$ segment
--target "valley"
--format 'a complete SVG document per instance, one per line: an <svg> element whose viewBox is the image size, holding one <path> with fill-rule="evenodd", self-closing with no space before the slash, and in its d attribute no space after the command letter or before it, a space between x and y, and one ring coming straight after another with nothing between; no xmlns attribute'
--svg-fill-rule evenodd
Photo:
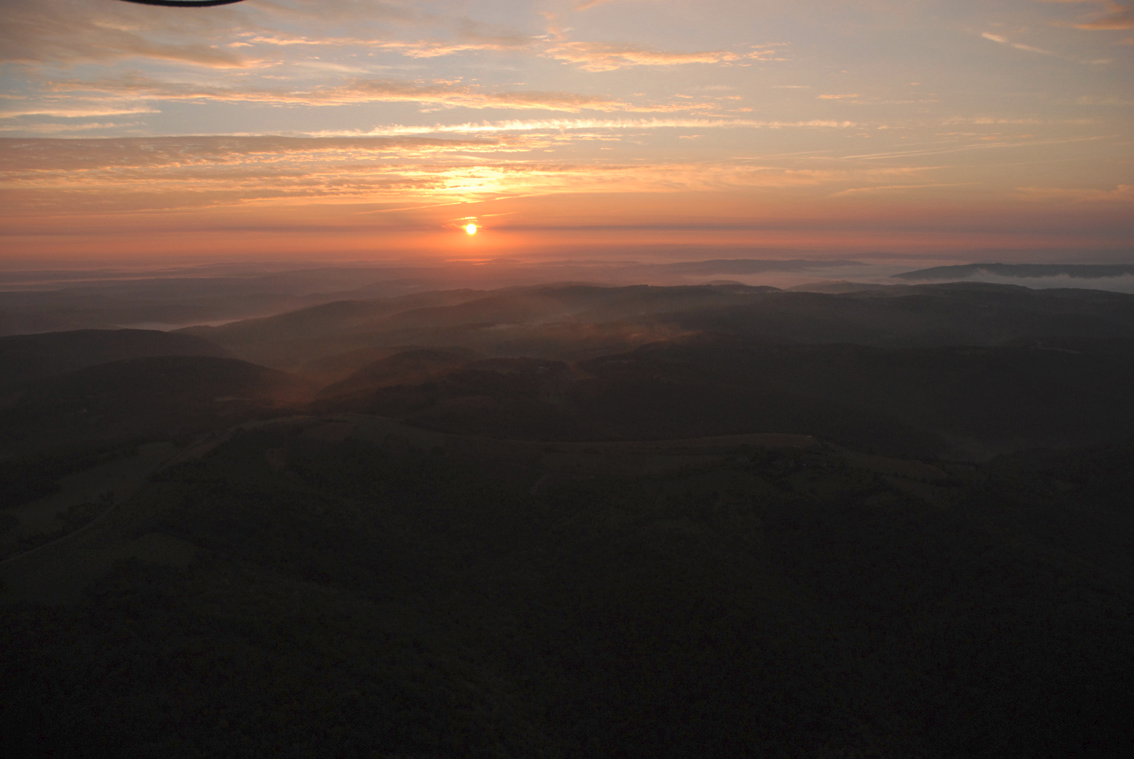
<svg viewBox="0 0 1134 759"><path fill-rule="evenodd" d="M337 304L184 332L97 331L0 338L0 355L51 357L9 371L2 387L0 633L10 654L0 659L3 736L19 750L79 755L115 748L122 756L622 756L998 757L1008 755L1106 756L1125 739L1134 634L1134 437L1134 295L915 285L822 294L728 285L667 288L552 286L488 292L443 292Z"/></svg>

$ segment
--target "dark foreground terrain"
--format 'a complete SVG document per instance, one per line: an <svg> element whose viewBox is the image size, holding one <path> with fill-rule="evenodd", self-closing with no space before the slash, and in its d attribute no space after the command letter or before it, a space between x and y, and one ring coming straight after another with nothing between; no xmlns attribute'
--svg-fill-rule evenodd
<svg viewBox="0 0 1134 759"><path fill-rule="evenodd" d="M240 757L1016 757L1125 756L1131 744L1134 672L1134 296L982 286L893 287L834 295L729 286L683 288L540 287L491 292L457 291L328 304L275 317L177 333L94 332L0 338L0 356L16 356L0 386L0 735L5 756Z"/></svg>

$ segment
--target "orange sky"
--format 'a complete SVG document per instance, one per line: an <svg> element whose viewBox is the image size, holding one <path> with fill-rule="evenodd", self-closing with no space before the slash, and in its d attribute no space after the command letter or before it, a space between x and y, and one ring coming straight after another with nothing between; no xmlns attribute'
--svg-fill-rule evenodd
<svg viewBox="0 0 1134 759"><path fill-rule="evenodd" d="M634 255L759 257L761 248L819 250L832 257L878 254L967 259L980 250L1031 260L1128 260L1134 228L1134 10L1111 0L801 0L791 3L766 0L609 0L605 2L490 0L255 0L213 9L156 9L112 0L0 0L0 56L5 88L0 104L0 263L318 258L324 260L509 256L536 260ZM473 239L460 229L471 220L482 227Z"/></svg>

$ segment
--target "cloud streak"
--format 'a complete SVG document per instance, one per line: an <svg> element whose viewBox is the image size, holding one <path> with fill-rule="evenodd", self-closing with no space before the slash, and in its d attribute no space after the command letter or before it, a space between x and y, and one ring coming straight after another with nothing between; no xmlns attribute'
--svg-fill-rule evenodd
<svg viewBox="0 0 1134 759"><path fill-rule="evenodd" d="M1044 49L1020 43L1014 42L1004 36L988 32L985 32L980 35L984 39L1011 47L1017 49L1042 55L1049 56L1078 63L1092 65L1096 65L1109 63L1111 59L1082 59L1058 53Z"/></svg>
<svg viewBox="0 0 1134 759"><path fill-rule="evenodd" d="M744 51L714 50L687 52L663 50L632 44L569 40L559 30L553 28L548 35L536 36L511 35L487 37L466 32L459 41L420 40L416 41L351 38L319 38L255 34L245 34L237 46L263 45L277 47L360 47L372 51L379 50L397 53L413 59L429 59L470 52L509 52L530 51L574 66L586 72L603 72L632 67L651 66L676 66L698 64L734 64L753 61L785 61L773 45Z"/></svg>
<svg viewBox="0 0 1134 759"><path fill-rule="evenodd" d="M563 92L517 91L496 91L476 86L447 82L425 83L401 80L357 78L342 85L301 90L265 89L250 87L234 88L162 81L139 76L93 81L72 80L51 85L55 92L101 93L119 97L130 97L169 101L199 101L286 106L324 107L376 103L402 102L448 108L537 110L577 113L582 111L629 112L673 112L713 108L713 104L684 102L652 104L637 104L602 96Z"/></svg>
<svg viewBox="0 0 1134 759"><path fill-rule="evenodd" d="M125 115L150 114L159 112L148 106L92 104L78 103L80 104L53 106L49 105L22 107L0 111L0 119L10 119L23 118L31 116L40 116L75 119Z"/></svg>
<svg viewBox="0 0 1134 759"><path fill-rule="evenodd" d="M859 127L856 122L825 120L791 121L768 121L747 119L663 118L647 119L571 119L515 120L492 122L453 124L440 124L429 126L403 125L390 125L374 129L369 134L380 135L455 134L489 134L505 132L550 132L584 130L643 130L666 129L726 129L730 128L773 129L805 128L820 129L846 129Z"/></svg>
<svg viewBox="0 0 1134 759"><path fill-rule="evenodd" d="M243 68L250 62L238 53L199 40L222 28L223 19L198 19L175 26L169 16L139 13L139 6L125 7L126 3L61 3L48 0L6 0L0 19L0 62L27 64L53 63L72 64L87 62L108 62L130 58L146 58L222 69Z"/></svg>
<svg viewBox="0 0 1134 759"><path fill-rule="evenodd" d="M548 48L545 54L555 59L572 64L585 71L594 72L614 71L622 68L642 66L670 66L694 64L730 64L745 61L760 61L781 60L774 49L763 49L740 53L724 50L693 52L674 52L657 50L631 45L576 41L561 41Z"/></svg>
<svg viewBox="0 0 1134 759"><path fill-rule="evenodd" d="M370 51L379 50L394 52L411 58L426 59L435 58L467 52L494 51L518 51L533 47L539 41L534 38L523 38L449 42L426 40L411 41L356 38L317 38L249 33L242 37L241 41L232 45L238 47L261 45L284 48L293 47L317 47L360 48Z"/></svg>
<svg viewBox="0 0 1134 759"><path fill-rule="evenodd" d="M807 169L737 162L610 162L482 158L471 162L459 159L462 152L494 144L483 139L387 138L173 137L169 138L69 139L0 139L0 168L6 177L0 185L8 213L31 214L153 210L210 206L348 203L359 204L465 202L498 198L569 193L645 193L774 191L828 194L842 189L907 182L924 174L924 169L866 166Z"/></svg>
<svg viewBox="0 0 1134 759"><path fill-rule="evenodd" d="M1075 28L1089 30L1122 30L1134 28L1134 8L1114 0L1040 0L1041 2L1071 4L1089 4L1102 6L1102 12L1090 21L1071 24L1065 24Z"/></svg>

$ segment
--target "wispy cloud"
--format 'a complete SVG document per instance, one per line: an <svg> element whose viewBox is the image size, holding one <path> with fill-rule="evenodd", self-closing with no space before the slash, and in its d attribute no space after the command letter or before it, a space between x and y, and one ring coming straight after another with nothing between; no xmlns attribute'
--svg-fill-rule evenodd
<svg viewBox="0 0 1134 759"><path fill-rule="evenodd" d="M941 155L978 150L1037 147L1100 141L1107 138L1099 136L1044 139L1002 139L990 142L985 141L965 144L952 144L913 150L899 150L846 156L846 160L868 160L889 159Z"/></svg>
<svg viewBox="0 0 1134 759"><path fill-rule="evenodd" d="M13 109L0 110L0 119L11 119L32 116L78 119L123 115L146 114L158 113L157 110L145 105L115 105L79 103L59 106L42 105L38 106L18 106Z"/></svg>
<svg viewBox="0 0 1134 759"><path fill-rule="evenodd" d="M262 44L281 47L302 46L335 46L348 47L363 46L367 49L394 52L410 58L427 59L469 52L530 50L590 72L601 72L639 66L672 66L696 64L729 64L738 62L784 60L773 47L768 47L744 51L716 50L686 52L661 50L629 44L569 40L560 38L551 41L542 37L520 37L473 41L389 41L343 38L327 39L249 35L240 45Z"/></svg>
<svg viewBox="0 0 1134 759"><path fill-rule="evenodd" d="M1092 21L1074 25L1079 29L1102 30L1119 30L1134 29L1134 9L1126 8L1122 8Z"/></svg>
<svg viewBox="0 0 1134 759"><path fill-rule="evenodd" d="M32 65L53 64L109 63L133 58L176 62L217 69L262 68L296 64L293 56L280 57L286 49L337 49L348 54L386 52L421 61L466 53L526 53L543 55L589 72L605 72L629 67L697 65L735 65L747 62L781 60L774 45L735 50L674 51L636 44L568 39L558 28L535 36L462 19L445 22L431 21L410 6L367 5L364 17L355 2L319 3L324 23L339 16L365 18L358 35L318 34L319 26L304 34L261 26L249 20L260 16L235 5L207 13L171 14L113 1L72 3L61 0L6 0L0 19L0 61ZM407 39L405 34L391 34L387 29L371 35L374 19L415 19L416 30L441 34L445 39ZM303 16L310 13L314 4L261 0L260 6L278 17ZM599 3L583 3L584 9ZM334 64L321 60L324 67Z"/></svg>
<svg viewBox="0 0 1134 759"><path fill-rule="evenodd" d="M1134 9L1129 4L1118 2L1114 0L1039 0L1042 2L1101 6L1100 10L1089 20L1077 23L1067 24L1075 28L1091 30L1122 30L1134 28Z"/></svg>
<svg viewBox="0 0 1134 759"><path fill-rule="evenodd" d="M666 129L715 129L738 128L769 129L804 128L835 129L858 128L857 122L824 120L794 121L768 121L745 119L711 119L697 118L675 119L653 118L649 119L578 119L510 120L506 121L456 124L440 124L429 126L405 125L390 125L375 129L369 134L382 135L448 134L490 134L504 132L552 132L568 130L641 130Z"/></svg>
<svg viewBox="0 0 1134 759"><path fill-rule="evenodd" d="M272 105L334 106L386 102L406 102L446 108L539 110L575 113L583 111L626 112L674 112L710 109L713 104L682 101L671 103L637 104L601 96L566 92L502 91L450 82L425 83L413 81L357 78L342 85L301 90L266 89L251 87L224 87L163 81L139 76L93 81L66 81L51 85L55 92L69 91L169 101L202 101Z"/></svg>
<svg viewBox="0 0 1134 759"><path fill-rule="evenodd" d="M681 51L661 50L633 44L572 40L567 38L561 29L553 27L544 35L499 34L488 35L472 29L461 27L457 40L388 40L347 37L314 37L256 33L245 33L234 47L252 47L258 45L277 47L339 47L391 52L415 59L429 59L471 52L507 52L530 51L567 63L589 72L602 72L637 66L673 66L697 64L734 64L747 61L780 61L785 60L777 49L781 45L765 45L741 51L729 50Z"/></svg>
<svg viewBox="0 0 1134 759"><path fill-rule="evenodd" d="M1101 15L1087 22L1076 24L1076 28L1095 30L1117 30L1134 29L1134 9L1128 5L1110 0L1101 0L1104 9Z"/></svg>
<svg viewBox="0 0 1134 759"><path fill-rule="evenodd" d="M545 54L555 59L573 64L586 71L595 72L611 71L633 66L673 66L677 65L733 63L751 60L781 60L775 50L770 48L754 50L741 53L725 50L690 52L675 52L650 49L633 45L561 40L549 47Z"/></svg>
<svg viewBox="0 0 1134 759"><path fill-rule="evenodd" d="M985 125L1012 125L1035 126L1066 125L1085 126L1097 123L1092 119L1051 119L981 116L958 116L945 119L942 123L947 125L960 124Z"/></svg>
<svg viewBox="0 0 1134 759"><path fill-rule="evenodd" d="M901 184L883 185L849 188L833 193L830 197L836 197L867 193L888 192L933 189L947 188L961 186L967 186L968 183L920 183L916 184Z"/></svg>
<svg viewBox="0 0 1134 759"><path fill-rule="evenodd" d="M1099 204L1106 203L1134 204L1134 185L1122 184L1109 189L1089 188L1072 188L1030 187L1020 188L1019 192L1026 198L1036 200Z"/></svg>
<svg viewBox="0 0 1134 759"><path fill-rule="evenodd" d="M421 3L410 0L257 0L255 5L267 8L283 16L298 19L304 22L324 22L357 21L360 15L373 20L404 22L420 18L423 14L419 7Z"/></svg>
<svg viewBox="0 0 1134 759"><path fill-rule="evenodd" d="M178 168L198 165L239 163L255 157L290 158L321 155L349 154L356 158L374 158L397 154L431 153L435 151L458 151L499 143L486 138L444 139L424 137L291 137L264 135L260 136L205 136L135 137L92 140L59 140L6 138L0 141L0 169L11 173L49 171L69 172L92 169L158 167Z"/></svg>
<svg viewBox="0 0 1134 759"><path fill-rule="evenodd" d="M202 41L224 31L224 21L234 19L231 11L209 18L187 19L143 13L144 9L123 3L63 3L51 0L5 0L0 17L0 61L26 64L104 62L136 57L193 64L213 68L240 68L248 65L248 60L236 52Z"/></svg>
<svg viewBox="0 0 1134 759"><path fill-rule="evenodd" d="M515 51L530 48L538 43L538 38L520 37L473 41L455 41L421 40L416 41L331 37L314 37L271 35L259 33L248 33L241 36L241 41L231 45L238 47L261 45L276 47L321 47L360 48L369 51L381 50L393 52L412 58L429 59L467 52L488 51Z"/></svg>
<svg viewBox="0 0 1134 759"><path fill-rule="evenodd" d="M762 190L803 191L824 194L847 188L894 184L919 176L925 169L868 166L814 169L731 162L593 162L480 158L473 163L445 158L485 143L480 139L448 140L420 137L380 138L292 138L250 137L198 137L91 139L0 139L0 166L9 212L80 211L165 209L247 204L441 202L584 192L588 193Z"/></svg>
<svg viewBox="0 0 1134 759"><path fill-rule="evenodd" d="M19 124L15 123L0 123L0 132L11 133L18 133L40 135L51 135L81 132L95 132L101 130L118 130L128 126L137 126L137 122L128 123L120 122L99 122L65 123L52 122L48 123Z"/></svg>
<svg viewBox="0 0 1134 759"><path fill-rule="evenodd" d="M1023 44L1013 42L1005 36L984 32L981 37L988 40L1002 44L1008 45L1017 49L1049 55L1056 55L1049 51Z"/></svg>
<svg viewBox="0 0 1134 759"><path fill-rule="evenodd" d="M1004 36L988 32L983 32L981 37L990 41L1009 46L1013 48L1042 55L1049 56L1081 64L1096 65L1111 63L1110 59L1083 59L1012 41L1008 38Z"/></svg>

